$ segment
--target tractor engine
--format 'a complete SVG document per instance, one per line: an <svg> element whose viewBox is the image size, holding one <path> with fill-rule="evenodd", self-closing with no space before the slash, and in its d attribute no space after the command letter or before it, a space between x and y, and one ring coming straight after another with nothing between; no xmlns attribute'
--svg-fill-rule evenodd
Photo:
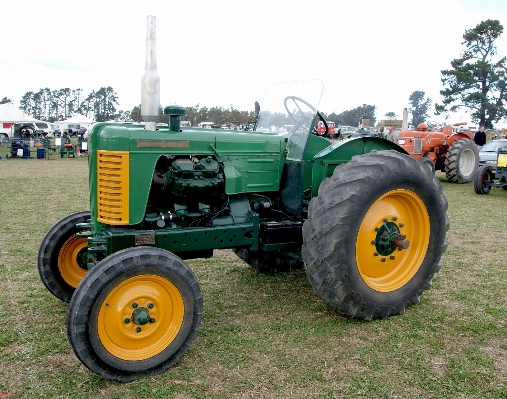
<svg viewBox="0 0 507 399"><path fill-rule="evenodd" d="M171 193L179 197L196 197L205 198L216 194L222 186L224 181L224 177L219 168L219 163L210 156L197 160L197 158L185 159L179 158L174 160L170 169L165 174L165 178L167 186Z"/></svg>
<svg viewBox="0 0 507 399"><path fill-rule="evenodd" d="M154 203L164 227L167 221L175 221L180 225L188 225L193 221L209 219L220 208L226 200L224 193L224 175L217 160L210 156L199 158L190 155L189 157L165 157L159 164L153 178L155 189L152 188ZM158 222L159 226L162 227L162 223Z"/></svg>

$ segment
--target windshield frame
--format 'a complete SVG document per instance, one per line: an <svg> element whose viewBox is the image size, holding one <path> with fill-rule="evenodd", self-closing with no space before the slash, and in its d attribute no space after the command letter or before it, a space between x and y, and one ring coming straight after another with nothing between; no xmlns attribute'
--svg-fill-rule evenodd
<svg viewBox="0 0 507 399"><path fill-rule="evenodd" d="M286 159L294 161L303 161L309 137L314 127L323 91L323 84L321 80L310 80L276 83L268 87L265 93L263 100L260 105L260 110L254 131L278 134L286 137L287 147L287 154Z"/></svg>

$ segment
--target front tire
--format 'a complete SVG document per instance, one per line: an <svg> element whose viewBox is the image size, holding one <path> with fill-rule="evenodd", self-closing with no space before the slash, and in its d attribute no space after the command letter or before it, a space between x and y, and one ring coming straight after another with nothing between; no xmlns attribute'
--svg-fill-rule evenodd
<svg viewBox="0 0 507 399"><path fill-rule="evenodd" d="M471 139L462 138L453 142L449 148L445 160L445 168L446 178L451 182L460 184L470 182L473 180L479 165L479 152L477 146Z"/></svg>
<svg viewBox="0 0 507 399"><path fill-rule="evenodd" d="M393 151L373 151L368 154L354 157L347 164L339 165L331 177L324 180L319 189L319 195L309 203L308 220L304 223L302 255L310 282L320 297L337 312L343 315L368 320L404 313L407 306L418 303L422 293L431 287L433 275L441 268L441 256L447 247L446 232L450 225L446 214L447 206L440 182L424 165L409 156Z"/></svg>
<svg viewBox="0 0 507 399"><path fill-rule="evenodd" d="M485 195L490 193L491 188L490 184L493 180L493 172L490 166L481 166L477 172L474 179L474 189L477 194Z"/></svg>
<svg viewBox="0 0 507 399"><path fill-rule="evenodd" d="M191 343L197 335L202 316L202 298L196 278L185 262L175 255L162 249L150 247L136 247L114 253L95 265L78 286L69 306L67 323L69 340L77 357L89 369L105 378L126 382L161 373L175 364L189 348Z"/></svg>
<svg viewBox="0 0 507 399"><path fill-rule="evenodd" d="M77 238L76 235L80 230L75 226L79 223L85 223L89 221L90 217L90 211L82 211L68 216L56 223L49 231L44 238L40 246L38 254L38 269L41 280L50 293L64 302L70 302L72 296L76 287L87 272L87 238Z"/></svg>
<svg viewBox="0 0 507 399"><path fill-rule="evenodd" d="M425 157L421 157L423 158L420 158L420 162L429 169L432 174L435 174L435 165L433 161L429 158Z"/></svg>

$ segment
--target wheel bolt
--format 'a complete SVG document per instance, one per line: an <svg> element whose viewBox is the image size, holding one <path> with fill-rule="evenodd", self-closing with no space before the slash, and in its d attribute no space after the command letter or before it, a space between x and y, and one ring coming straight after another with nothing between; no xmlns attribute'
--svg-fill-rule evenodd
<svg viewBox="0 0 507 399"><path fill-rule="evenodd" d="M156 318L152 317L149 319L150 323L155 323L155 319Z"/></svg>
<svg viewBox="0 0 507 399"><path fill-rule="evenodd" d="M381 262L385 262L386 260L386 258L381 258Z"/></svg>
<svg viewBox="0 0 507 399"><path fill-rule="evenodd" d="M125 324L129 324L130 322L130 318L125 318L124 321Z"/></svg>
<svg viewBox="0 0 507 399"><path fill-rule="evenodd" d="M404 227L404 223L400 223L399 226L400 227Z"/></svg>
<svg viewBox="0 0 507 399"><path fill-rule="evenodd" d="M395 258L394 254L393 256L392 254L390 257L391 260L394 260Z"/></svg>
<svg viewBox="0 0 507 399"><path fill-rule="evenodd" d="M402 248L398 247L398 251L402 251Z"/></svg>
<svg viewBox="0 0 507 399"><path fill-rule="evenodd" d="M379 231L379 228L377 227L375 227L375 231Z"/></svg>
<svg viewBox="0 0 507 399"><path fill-rule="evenodd" d="M392 220L393 221L397 221L397 217L393 217Z"/></svg>
<svg viewBox="0 0 507 399"><path fill-rule="evenodd" d="M136 330L137 333L140 333L142 331L141 327L137 327Z"/></svg>
<svg viewBox="0 0 507 399"><path fill-rule="evenodd" d="M154 303L148 303L148 305L147 305L149 309L152 309L154 305L152 304Z"/></svg>
<svg viewBox="0 0 507 399"><path fill-rule="evenodd" d="M371 243L373 245L377 244L376 243L375 240L372 240Z"/></svg>
<svg viewBox="0 0 507 399"><path fill-rule="evenodd" d="M379 255L378 252L374 252L374 256L378 256Z"/></svg>
<svg viewBox="0 0 507 399"><path fill-rule="evenodd" d="M138 306L139 305L135 302L133 302L132 305L133 308L137 308Z"/></svg>
<svg viewBox="0 0 507 399"><path fill-rule="evenodd" d="M385 218L382 220L386 223L389 221L387 220L389 219Z"/></svg>
<svg viewBox="0 0 507 399"><path fill-rule="evenodd" d="M401 238L404 239L406 238L406 235L401 235Z"/></svg>

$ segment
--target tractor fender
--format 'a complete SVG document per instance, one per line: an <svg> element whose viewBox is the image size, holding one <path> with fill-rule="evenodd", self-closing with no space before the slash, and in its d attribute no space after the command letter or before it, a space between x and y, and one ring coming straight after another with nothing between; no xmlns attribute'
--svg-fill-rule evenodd
<svg viewBox="0 0 507 399"><path fill-rule="evenodd" d="M468 134L464 133L455 133L453 134L447 138L447 145L449 146L453 143L459 139L465 138L466 139L473 140L473 137L470 137Z"/></svg>
<svg viewBox="0 0 507 399"><path fill-rule="evenodd" d="M365 154L375 150L393 150L408 155L407 151L398 145L390 141L380 137L370 136L364 136L360 137L356 137L336 142L316 154L313 159L312 170L312 196L316 196L321 182L326 178L332 176L333 172L337 165L349 162L353 156Z"/></svg>

